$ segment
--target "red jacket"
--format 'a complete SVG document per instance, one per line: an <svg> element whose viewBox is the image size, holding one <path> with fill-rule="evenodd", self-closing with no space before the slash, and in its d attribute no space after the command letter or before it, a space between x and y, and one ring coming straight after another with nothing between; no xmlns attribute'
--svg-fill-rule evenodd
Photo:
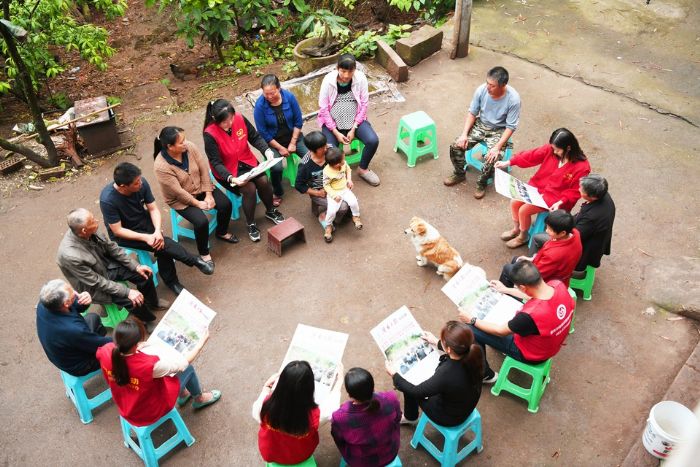
<svg viewBox="0 0 700 467"><path fill-rule="evenodd" d="M530 180L529 184L537 188L549 206L560 200L564 201L560 208L570 212L580 197L579 186L579 180L590 173L590 165L588 160L569 162L558 168L559 159L555 156L550 144L548 143L540 147L521 152L513 156L510 160L511 165L525 168L540 165L540 167Z"/></svg>
<svg viewBox="0 0 700 467"><path fill-rule="evenodd" d="M514 342L525 358L530 361L537 362L544 361L556 355L567 337L575 304L573 299L569 294L568 289L561 281L553 280L547 284L555 289L553 297L548 300L530 299L518 313L527 313L531 316L539 331L539 335L520 336L519 334L514 334Z"/></svg>
<svg viewBox="0 0 700 467"><path fill-rule="evenodd" d="M233 119L232 126L230 135L225 131L216 123L211 123L204 131L213 137L217 142L221 159L227 170L235 177L238 175L238 162L240 161L252 167L258 166L258 161L250 149L248 142L248 134L245 122L241 114L235 113ZM211 164L210 163L211 170L217 179L222 179Z"/></svg>
<svg viewBox="0 0 700 467"><path fill-rule="evenodd" d="M301 436L288 434L271 427L263 420L260 426L258 437L258 443L260 452L263 459L267 462L272 462L289 465L297 464L307 459L312 455L319 443L319 438L318 431L320 420L320 410L317 406L309 412L309 422L310 428L308 433Z"/></svg>
<svg viewBox="0 0 700 467"><path fill-rule="evenodd" d="M146 426L154 423L173 408L177 399L180 389L180 384L178 378L174 376L168 376L161 378L153 378L153 368L159 357L136 351L138 352L125 357L130 377L130 383L124 386L118 386L112 374L112 350L115 346L112 342L99 348L95 354L101 365L104 376L110 387L114 401L121 416L134 426Z"/></svg>
<svg viewBox="0 0 700 467"><path fill-rule="evenodd" d="M579 262L582 252L582 245L579 233L577 229L573 229L571 237L566 239L556 241L552 240L547 241L535 256L533 263L537 268L545 282L555 279L562 281L568 288L570 279L574 269Z"/></svg>

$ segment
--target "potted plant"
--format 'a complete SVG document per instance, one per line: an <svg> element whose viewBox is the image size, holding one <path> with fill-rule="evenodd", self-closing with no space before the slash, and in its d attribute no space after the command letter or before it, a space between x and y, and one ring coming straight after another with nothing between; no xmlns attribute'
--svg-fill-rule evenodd
<svg viewBox="0 0 700 467"><path fill-rule="evenodd" d="M303 13L309 16L302 23L299 30L303 34L309 33L311 35L297 44L293 51L295 59L301 71L306 73L336 62L343 44L342 38L347 36L349 32L347 26L348 20L327 9L321 9L313 11L308 10Z"/></svg>

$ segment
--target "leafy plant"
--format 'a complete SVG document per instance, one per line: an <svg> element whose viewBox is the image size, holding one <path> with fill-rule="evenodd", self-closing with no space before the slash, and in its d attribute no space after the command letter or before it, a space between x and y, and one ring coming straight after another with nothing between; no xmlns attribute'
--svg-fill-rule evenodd
<svg viewBox="0 0 700 467"><path fill-rule="evenodd" d="M411 28L411 26L406 24L398 25L390 24L388 27L387 32L382 36L382 40L392 47L395 45L396 41L400 39L409 35L409 31Z"/></svg>
<svg viewBox="0 0 700 467"><path fill-rule="evenodd" d="M377 40L384 40L389 46L393 46L397 40L408 35L408 31L411 25L389 25L386 35L380 35L376 32L371 30L365 31L359 35L343 49L343 53L351 53L357 57L373 56L377 48Z"/></svg>
<svg viewBox="0 0 700 467"><path fill-rule="evenodd" d="M286 73L288 74L292 74L296 73L300 71L300 69L297 63L298 62L291 60L293 61L288 61L282 66L282 70Z"/></svg>
<svg viewBox="0 0 700 467"><path fill-rule="evenodd" d="M65 92L57 92L49 97L49 102L56 107L62 110L68 109L72 104L72 102Z"/></svg>
<svg viewBox="0 0 700 467"><path fill-rule="evenodd" d="M387 0L390 5L394 6L403 11L408 11L412 9L416 11L423 11L423 17L427 20L436 21L444 17L448 12L454 8L454 0Z"/></svg>
<svg viewBox="0 0 700 467"><path fill-rule="evenodd" d="M308 10L303 13L309 16L302 22L299 28L300 34L306 34L310 37L321 37L318 45L304 49L302 52L311 56L326 56L331 55L337 51L341 46L342 38L349 36L348 21L345 17L339 16L327 9L320 9L316 10Z"/></svg>

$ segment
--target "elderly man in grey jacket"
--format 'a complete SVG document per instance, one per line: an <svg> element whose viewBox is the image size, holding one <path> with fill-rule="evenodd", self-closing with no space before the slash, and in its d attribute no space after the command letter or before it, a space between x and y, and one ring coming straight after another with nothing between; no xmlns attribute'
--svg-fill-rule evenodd
<svg viewBox="0 0 700 467"><path fill-rule="evenodd" d="M60 244L57 255L57 264L74 289L79 292L87 291L92 297L93 302L103 304L113 303L125 307L135 316L146 323L154 321L156 317L151 310L158 311L166 309L170 305L165 301L158 298L152 278L152 270L148 267L137 263L122 250L116 243L97 233L99 224L91 212L82 208L71 211L67 219L69 228ZM127 281L137 285L137 290L131 289L120 281Z"/></svg>

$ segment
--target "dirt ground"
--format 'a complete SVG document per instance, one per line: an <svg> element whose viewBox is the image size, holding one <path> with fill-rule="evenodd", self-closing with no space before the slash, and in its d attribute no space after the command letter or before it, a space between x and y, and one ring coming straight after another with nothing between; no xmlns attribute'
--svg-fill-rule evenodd
<svg viewBox="0 0 700 467"><path fill-rule="evenodd" d="M507 396L493 397L486 387L478 406L483 419L484 452L468 457L462 465L511 465L580 466L617 465L640 435L650 407L658 401L698 341L697 325L687 320L668 320L664 314L646 315L644 267L655 257L698 256L698 233L698 127L684 120L659 113L631 99L547 69L529 60L472 46L469 58L452 62L445 50L411 69L410 82L399 86L407 102L371 105L369 118L381 138L379 151L371 166L383 179L378 189L358 181L356 189L366 227L360 233L347 224L339 228L335 242L325 245L306 198L288 189L281 211L306 225L307 243L291 245L280 258L246 238L242 221L231 222L231 230L243 239L237 246L214 242L215 275L209 277L179 266L182 284L217 311L209 342L195 364L204 386L223 390L220 403L197 414L188 408L180 412L198 442L163 460L164 465L260 466L256 442L257 427L249 411L265 379L279 367L297 322L350 333L344 367L363 366L373 372L379 391L392 387L369 330L390 312L406 304L424 328L436 332L457 310L440 290L443 283L431 268L417 268L413 249L402 232L412 215L424 216L444 234L468 262L482 266L492 278L512 254L497 237L509 225L507 201L490 188L484 200L473 200L474 172L468 174L467 183L448 189L440 181L450 170L448 144L460 131L473 88L482 82L487 69L497 64L505 66L524 102L520 126L514 138L517 151L545 143L552 130L563 125L575 131L595 171L608 177L617 210L612 256L604 258L590 302L578 301L576 330L554 362L550 382L537 415L530 414L521 400ZM110 180L113 164L126 159L141 166L146 177L153 182L150 142L165 123L182 126L199 145L203 109L145 119L137 128L138 144L134 153L141 157L125 156L98 167L93 175L70 183L49 185L43 192L18 193L0 200L0 237L5 264L2 290L6 300L0 337L5 350L0 360L0 398L4 403L0 417L1 465L140 465L139 459L122 445L116 408L111 403L96 411L94 423L84 426L64 394L57 370L47 361L35 336L34 304L41 284L60 275L53 258L65 228L65 214L79 205L99 212L98 192ZM437 122L440 150L439 160L425 159L414 168L406 168L405 158L392 152L396 127L401 116L416 110L425 110ZM423 449L413 450L408 444L414 430L402 427L401 459L407 467L437 464ZM315 456L320 466L336 466L340 457L325 426ZM485 31L493 26L475 11L475 25ZM497 369L503 358L489 351L489 359ZM514 174L526 179L533 170L514 169ZM161 287L161 297L171 300L173 294ZM305 124L305 132L317 127L314 121ZM685 38L692 49L694 36ZM684 21L698 21L691 13ZM260 227L271 226L261 218Z"/></svg>

